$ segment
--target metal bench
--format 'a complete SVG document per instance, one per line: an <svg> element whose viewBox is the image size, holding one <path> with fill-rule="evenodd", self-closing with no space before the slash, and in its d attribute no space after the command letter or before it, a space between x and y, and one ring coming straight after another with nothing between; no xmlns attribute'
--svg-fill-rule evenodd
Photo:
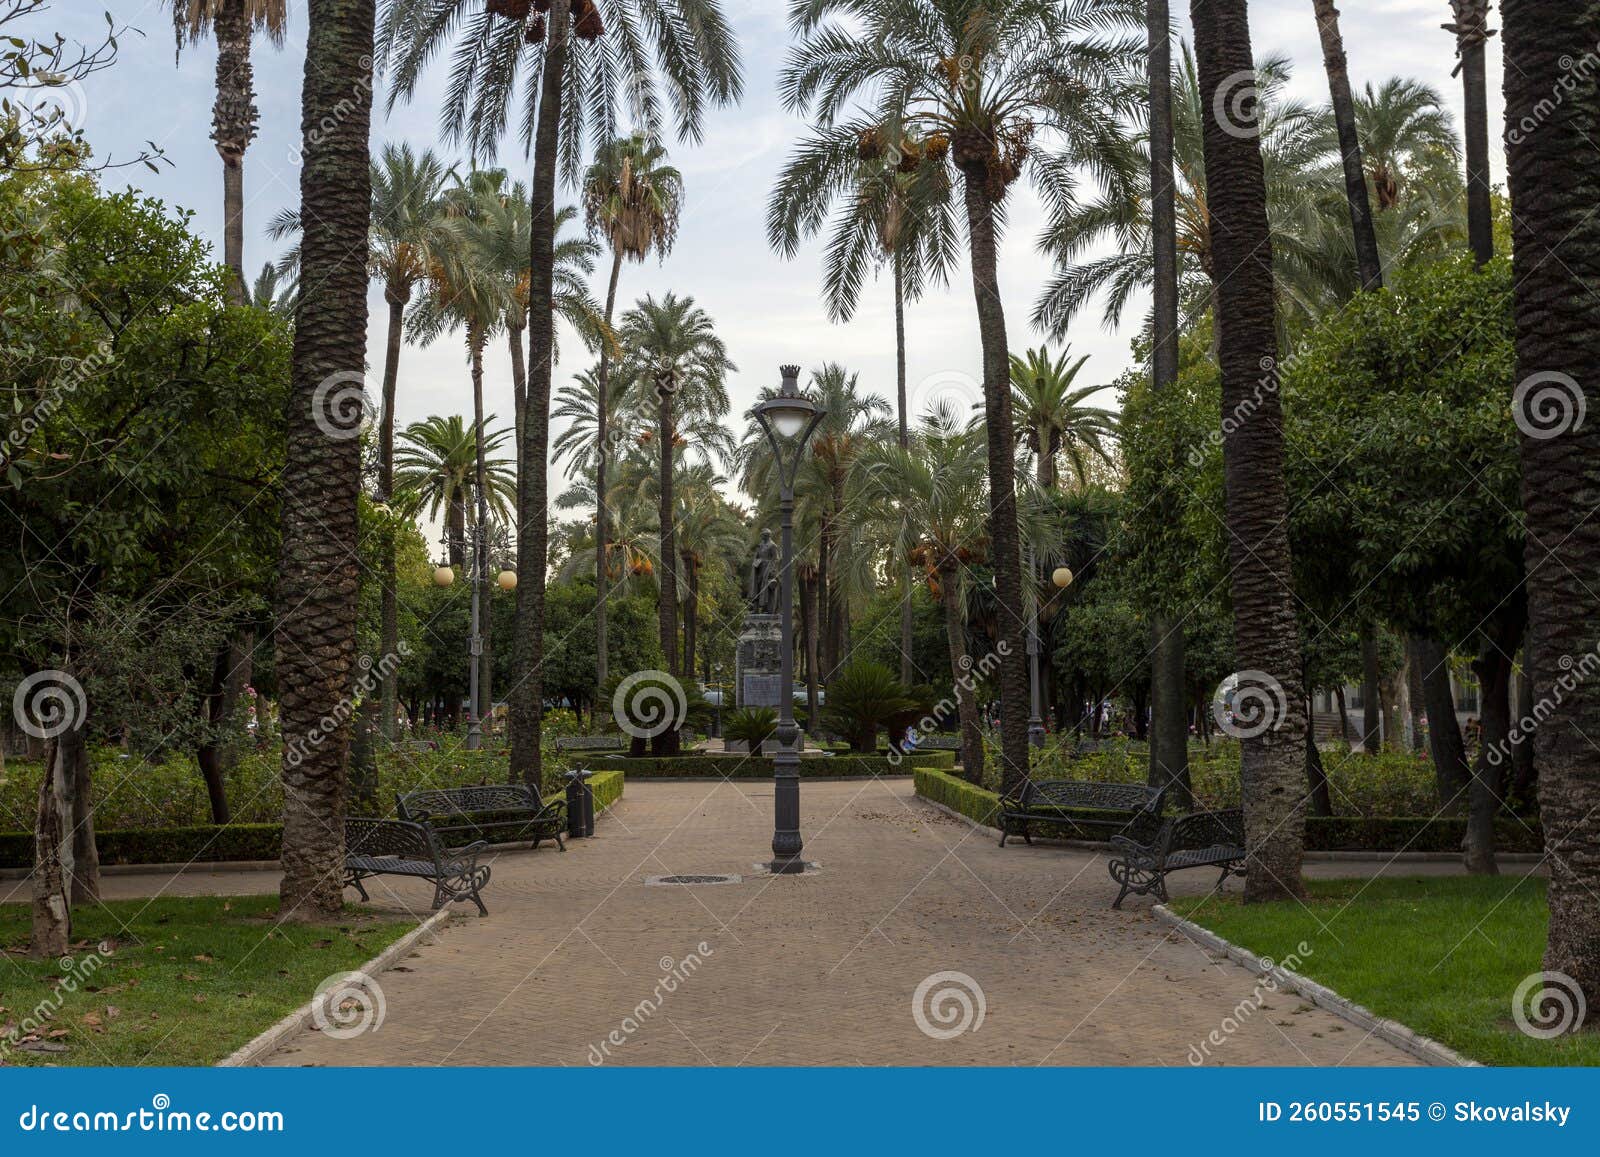
<svg viewBox="0 0 1600 1157"><path fill-rule="evenodd" d="M1113 837L1112 842L1122 855L1109 863L1110 875L1122 886L1113 907L1118 908L1129 893L1145 895L1153 892L1163 901L1169 899L1164 881L1168 873L1194 867L1218 867L1221 873L1216 886L1221 887L1230 874L1243 875L1246 855L1242 809L1230 809L1214 812L1200 812L1165 819L1152 841L1145 842L1126 836Z"/></svg>
<svg viewBox="0 0 1600 1157"><path fill-rule="evenodd" d="M565 850L563 836L567 823L565 799L542 801L538 793L525 783L423 790L396 797L399 818L423 824L441 837L462 833L481 839L491 831L516 828L520 833L505 840L532 840L535 849L545 839L554 838L561 850Z"/></svg>
<svg viewBox="0 0 1600 1157"><path fill-rule="evenodd" d="M344 821L346 845L344 887L355 887L363 900L371 900L361 881L377 875L393 875L431 880L436 888L432 908L437 911L446 901L472 900L484 916L488 914L480 894L490 877L490 866L477 864L477 856L486 845L481 841L451 852L445 849L434 832L418 822L349 817Z"/></svg>
<svg viewBox="0 0 1600 1157"><path fill-rule="evenodd" d="M627 735L613 735L569 736L557 737L554 742L556 752L577 751L609 751L625 749L631 742Z"/></svg>
<svg viewBox="0 0 1600 1157"><path fill-rule="evenodd" d="M1106 828L1118 835L1153 838L1160 826L1165 790L1144 785L1064 780L1026 780L1019 792L1002 797L1001 835L1000 846L1004 847L1010 835L1020 835L1031 845L1030 825L1042 822L1072 825L1081 828Z"/></svg>

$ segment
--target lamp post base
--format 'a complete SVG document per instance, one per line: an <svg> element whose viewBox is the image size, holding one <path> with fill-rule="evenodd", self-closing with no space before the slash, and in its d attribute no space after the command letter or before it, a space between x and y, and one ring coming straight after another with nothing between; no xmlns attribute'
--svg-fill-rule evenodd
<svg viewBox="0 0 1600 1157"><path fill-rule="evenodd" d="M766 866L772 875L804 874L809 864L799 856L790 858L773 859Z"/></svg>

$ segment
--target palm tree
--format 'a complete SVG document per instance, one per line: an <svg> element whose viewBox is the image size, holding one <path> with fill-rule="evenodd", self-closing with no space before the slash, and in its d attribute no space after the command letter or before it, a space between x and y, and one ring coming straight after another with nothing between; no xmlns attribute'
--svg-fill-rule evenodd
<svg viewBox="0 0 1600 1157"><path fill-rule="evenodd" d="M1600 831L1593 820L1600 806L1600 776L1589 740L1600 709L1600 681L1580 678L1572 688L1567 667L1590 652L1600 605L1585 579L1600 563L1600 527L1592 517L1592 496L1600 486L1600 404L1593 375L1595 335L1600 332L1600 303L1582 287L1599 275L1600 223L1595 220L1592 166L1586 160L1595 109L1592 88L1552 106L1549 86L1600 39L1592 11L1555 0L1506 0L1503 4L1508 192L1514 205L1512 254L1519 380L1564 378L1568 419L1588 411L1588 420L1568 421L1554 432L1536 419L1522 425L1521 452L1529 614L1528 649L1536 699L1552 709L1533 733L1541 822L1551 867L1548 891L1550 917L1544 967L1575 979L1586 998L1589 1020L1600 1014L1600 916L1592 900L1600 883ZM1522 396L1551 400L1549 392L1522 390Z"/></svg>
<svg viewBox="0 0 1600 1157"><path fill-rule="evenodd" d="M1090 202L1064 201L1050 218L1040 244L1056 261L1057 271L1034 304L1033 324L1060 340L1066 336L1071 322L1097 296L1104 295L1103 317L1107 324L1119 324L1127 303L1153 283L1153 250L1149 236L1148 187L1142 181L1131 190L1113 188ZM1298 248L1295 238L1318 218L1309 210L1320 202L1328 144L1321 114L1315 107L1283 96L1292 72L1287 57L1269 56L1256 64L1255 107L1275 252ZM1215 275L1202 131L1212 118L1211 107L1202 95L1190 46L1183 44L1170 87L1178 286L1184 314L1192 320L1211 306ZM1109 242L1113 251L1101 253Z"/></svg>
<svg viewBox="0 0 1600 1157"><path fill-rule="evenodd" d="M647 389L655 393L657 408L656 440L659 475L660 550L657 575L659 587L658 615L662 649L667 670L678 672L676 547L674 539L673 459L679 446L685 444L673 416L674 405L680 398L686 409L707 409L721 416L729 410L725 386L726 374L735 369L709 315L690 298L668 293L660 300L648 295L623 314L618 329L625 360L623 371L636 404L642 403ZM669 749L675 742L675 730L666 741Z"/></svg>
<svg viewBox="0 0 1600 1157"><path fill-rule="evenodd" d="M391 0L378 38L380 53L393 69L392 100L410 97L428 61L461 28L441 121L449 139L468 141L473 155L491 155L505 131L510 107L537 111L523 120L523 141L532 147L528 393L520 472L524 482L519 503L517 644L514 662L519 678L511 700L511 771L538 787L541 777L541 724L544 596L546 567L548 415L552 384L555 223L555 185L560 168L575 179L585 137L612 138L616 108L626 105L650 137L659 137L663 112L657 78L666 83L679 137L699 141L705 105L736 101L742 85L736 45L718 0L621 0L606 7L605 19L614 29L608 45L595 45L605 28L591 0L551 0L548 12L501 17L471 0ZM523 76L528 87L524 99L513 99ZM586 99L564 101L567 91Z"/></svg>
<svg viewBox="0 0 1600 1157"><path fill-rule="evenodd" d="M1242 741L1242 777L1248 851L1245 894L1247 902L1301 895L1304 833L1305 700L1300 688L1300 651L1288 540L1279 391L1261 388L1262 375L1277 364L1277 335L1267 193L1251 100L1230 106L1228 86L1253 72L1246 0L1191 0L1200 88L1207 108L1230 108L1236 116L1208 118L1204 130L1205 170L1211 216L1223 416L1249 414L1248 419L1225 422L1224 463L1236 661L1250 679L1267 682L1269 727Z"/></svg>
<svg viewBox="0 0 1600 1157"><path fill-rule="evenodd" d="M288 0L166 0L173 14L175 36L179 53L185 44L200 41L208 32L215 36L218 45L212 137L224 168L224 262L232 273L227 290L234 304L244 304L248 295L243 259L243 158L256 133L259 114L255 101L251 48L254 32L264 30L275 46L283 42L287 20Z"/></svg>
<svg viewBox="0 0 1600 1157"><path fill-rule="evenodd" d="M824 296L831 318L844 323L853 316L868 271L885 263L892 271L895 328L898 437L901 447L908 445L905 319L905 300L919 298L929 282L945 283L957 254L956 227L947 168L941 163L949 144L942 135L925 141L909 137L887 143L876 126L864 121L814 128L785 167L769 200L767 226L770 245L786 257L793 258L804 241L833 219L824 267ZM911 571L902 576L900 678L912 682L911 639L912 632Z"/></svg>
<svg viewBox="0 0 1600 1157"><path fill-rule="evenodd" d="M1010 373L1013 411L1018 430L1036 461L1036 480L1041 487L1054 490L1059 484L1059 459L1063 454L1079 486L1088 483L1092 458L1108 465L1112 459L1106 442L1115 436L1117 416L1111 411L1083 404L1105 387L1096 385L1074 388L1075 379L1089 358L1087 354L1070 363L1066 348L1053 361L1046 347L1028 350L1025 357L1010 355Z"/></svg>
<svg viewBox="0 0 1600 1157"><path fill-rule="evenodd" d="M683 595L683 671L692 675L696 667L700 594L700 574L709 559L716 559L731 569L743 554L748 535L740 514L722 497L720 489L726 482L707 462L678 469L673 485L677 503L675 539L685 581Z"/></svg>
<svg viewBox="0 0 1600 1157"><path fill-rule="evenodd" d="M443 514L450 566L464 566L466 532L476 492L477 447L475 433L459 415L432 417L410 425L399 434L396 458L396 480L399 491L411 493L420 511L433 521ZM510 430L487 430L484 437L486 498L492 516L508 523L514 509L516 486L514 459L497 455L511 436ZM493 423L495 415L487 415L485 423Z"/></svg>
<svg viewBox="0 0 1600 1157"><path fill-rule="evenodd" d="M977 429L963 429L954 412L946 410L923 416L909 448L881 441L870 444L863 452L861 467L872 518L891 535L896 553L919 568L942 605L961 730L962 764L967 779L982 783L984 762L982 734L967 650L964 593L969 564L986 554L986 457L984 440Z"/></svg>
<svg viewBox="0 0 1600 1157"><path fill-rule="evenodd" d="M1099 180L1126 185L1132 158L1117 125L1133 108L1133 79L1126 63L1137 55L1137 43L1115 32L1142 23L1143 7L1130 0L815 0L794 10L802 43L792 49L780 79L780 91L791 110L813 113L823 127L835 124L847 101L862 93L878 99L873 118L885 141L913 138L942 143L921 162L955 166L961 175L973 286L981 341L990 479L991 553L1001 614L999 636L1004 783L1012 789L1027 776L1028 679L1023 641L1023 602L1006 325L997 272L998 220L1010 186L1028 170L1051 203L1070 197L1075 171L1085 165ZM1057 152L1052 156L1033 141L1040 129Z"/></svg>
<svg viewBox="0 0 1600 1157"><path fill-rule="evenodd" d="M1159 394L1177 382L1179 361L1179 266L1178 262L1170 13L1167 0L1147 0L1148 100L1148 132L1152 299L1152 389ZM1147 783L1168 789L1180 810L1192 803L1189 792L1187 708L1184 619L1170 606L1156 605L1150 615L1151 708L1150 747Z"/></svg>
<svg viewBox="0 0 1600 1157"><path fill-rule="evenodd" d="M335 918L343 908L343 798L350 726L338 708L351 689L356 668L357 562L361 395L347 384L363 378L367 317L366 258L371 191L368 165L373 17L372 0L308 0L309 23L302 103L304 134L301 176L301 216L314 224L302 239L300 291L297 298L285 467L281 475L282 528L275 635L283 753L284 816L280 918Z"/></svg>
<svg viewBox="0 0 1600 1157"><path fill-rule="evenodd" d="M1467 198L1469 239L1477 263L1481 265L1492 259L1494 251L1490 183L1485 45L1491 33L1488 27L1489 0L1450 0L1454 21L1442 26L1456 35L1457 71L1462 75L1464 96Z"/></svg>
<svg viewBox="0 0 1600 1157"><path fill-rule="evenodd" d="M1372 223L1366 176L1362 161L1362 149L1339 22L1339 14L1333 0L1312 0L1331 94L1331 111L1337 134L1338 152L1341 159L1347 202L1362 288L1369 290L1381 289L1383 285L1382 267Z"/></svg>
<svg viewBox="0 0 1600 1157"><path fill-rule="evenodd" d="M295 308L293 286L273 263L267 262L249 290L247 301L248 305L292 320Z"/></svg>
<svg viewBox="0 0 1600 1157"><path fill-rule="evenodd" d="M604 235L613 257L605 304L605 324L612 324L621 265L625 257L640 263L652 252L664 259L675 240L682 203L683 186L680 172L665 163L665 149L640 133L605 143L584 176L582 196L589 232ZM607 682L606 555L609 512L606 505L609 351L602 349L594 381L597 454L595 458L596 534L600 548L596 560L597 687Z"/></svg>

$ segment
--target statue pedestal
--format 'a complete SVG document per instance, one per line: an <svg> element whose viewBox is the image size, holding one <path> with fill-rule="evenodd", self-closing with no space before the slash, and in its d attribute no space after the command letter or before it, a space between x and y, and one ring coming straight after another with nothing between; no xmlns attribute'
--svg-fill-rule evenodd
<svg viewBox="0 0 1600 1157"><path fill-rule="evenodd" d="M746 616L745 627L738 640L736 651L736 669L737 703L740 708L759 707L779 708L781 704L781 682L782 638L781 615L752 613Z"/></svg>

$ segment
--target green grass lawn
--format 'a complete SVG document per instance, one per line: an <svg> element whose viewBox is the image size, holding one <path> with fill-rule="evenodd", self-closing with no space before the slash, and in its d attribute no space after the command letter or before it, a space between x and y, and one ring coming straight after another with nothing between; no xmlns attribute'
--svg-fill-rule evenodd
<svg viewBox="0 0 1600 1157"><path fill-rule="evenodd" d="M60 960L32 961L26 955L30 913L27 905L0 905L0 1063L11 1065L207 1065L217 1062L311 998L323 978L359 967L410 929L415 922L352 912L337 925L276 925L277 897L255 896L116 901L79 907L74 914L74 947L68 968ZM42 1008L52 1014L36 1030L37 1041L52 1051L29 1051L13 1041Z"/></svg>
<svg viewBox="0 0 1600 1157"><path fill-rule="evenodd" d="M1433 877L1308 882L1309 901L1243 906L1235 895L1176 900L1172 909L1242 947L1284 962L1303 940L1310 948L1294 969L1382 1016L1394 1019L1483 1063L1503 1065L1600 1065L1600 1032L1592 1030L1547 1041L1521 1034L1511 1017L1511 996L1525 976L1541 970L1548 915L1542 878Z"/></svg>

